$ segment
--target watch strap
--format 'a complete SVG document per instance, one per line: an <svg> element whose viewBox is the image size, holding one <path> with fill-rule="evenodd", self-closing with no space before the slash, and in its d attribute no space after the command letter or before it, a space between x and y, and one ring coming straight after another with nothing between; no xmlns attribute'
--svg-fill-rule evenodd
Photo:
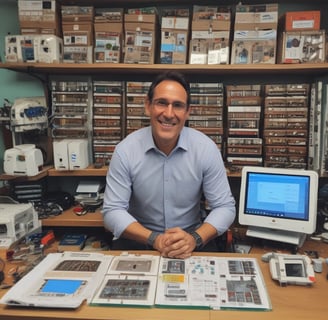
<svg viewBox="0 0 328 320"><path fill-rule="evenodd" d="M203 247L203 241L200 235L195 231L191 231L190 234L195 240L196 244L196 248L199 249Z"/></svg>
<svg viewBox="0 0 328 320"><path fill-rule="evenodd" d="M151 246L152 248L156 239L160 234L159 232L154 231L153 230L147 240L147 245Z"/></svg>

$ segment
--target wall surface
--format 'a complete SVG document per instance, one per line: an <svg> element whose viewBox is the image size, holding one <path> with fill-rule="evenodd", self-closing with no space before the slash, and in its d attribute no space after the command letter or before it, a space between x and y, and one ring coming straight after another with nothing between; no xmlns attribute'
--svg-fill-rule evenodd
<svg viewBox="0 0 328 320"><path fill-rule="evenodd" d="M42 85L40 81L26 74L0 69L0 107L3 107L4 99L8 99L11 103L17 98L19 98L44 95L44 93ZM5 36L8 34L19 34L18 12L17 7L17 0L0 0L0 57L2 62L5 62ZM3 128L1 128L0 133L0 172L3 172L3 156L5 148L5 143L4 139Z"/></svg>

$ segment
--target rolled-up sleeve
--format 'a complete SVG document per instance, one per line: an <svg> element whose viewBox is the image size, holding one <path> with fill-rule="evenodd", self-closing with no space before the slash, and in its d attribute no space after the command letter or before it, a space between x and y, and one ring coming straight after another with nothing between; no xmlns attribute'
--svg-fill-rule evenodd
<svg viewBox="0 0 328 320"><path fill-rule="evenodd" d="M128 211L129 201L131 194L131 183L128 171L124 162L118 152L114 152L111 161L110 168L108 171L106 179L106 186L104 195L103 216L104 224L105 228L112 232L115 238L118 238L127 227L136 220Z"/></svg>
<svg viewBox="0 0 328 320"><path fill-rule="evenodd" d="M219 150L214 148L209 148L205 162L204 170L203 191L209 207L210 211L204 221L215 227L219 235L225 232L231 225L234 221L236 214L235 200L232 194L225 167Z"/></svg>

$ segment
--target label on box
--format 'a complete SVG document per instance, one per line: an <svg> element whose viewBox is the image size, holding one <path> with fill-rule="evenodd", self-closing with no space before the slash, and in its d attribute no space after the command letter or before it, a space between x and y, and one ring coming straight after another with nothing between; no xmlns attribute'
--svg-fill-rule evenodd
<svg viewBox="0 0 328 320"><path fill-rule="evenodd" d="M31 11L36 10L42 10L43 5L43 1L29 1L23 0L25 1L19 0L18 3L18 7L19 11L23 10L27 10Z"/></svg>
<svg viewBox="0 0 328 320"><path fill-rule="evenodd" d="M293 21L292 24L292 28L295 29L313 29L314 27L314 20L299 20L297 21Z"/></svg>
<svg viewBox="0 0 328 320"><path fill-rule="evenodd" d="M207 64L207 54L197 53L191 53L190 58L190 62L188 63L193 64Z"/></svg>
<svg viewBox="0 0 328 320"><path fill-rule="evenodd" d="M76 34L74 35L70 35L64 36L64 45L87 45L88 43L88 36L86 35L80 35Z"/></svg>
<svg viewBox="0 0 328 320"><path fill-rule="evenodd" d="M225 47L218 50L209 50L208 55L208 64L228 64L229 62L229 47Z"/></svg>

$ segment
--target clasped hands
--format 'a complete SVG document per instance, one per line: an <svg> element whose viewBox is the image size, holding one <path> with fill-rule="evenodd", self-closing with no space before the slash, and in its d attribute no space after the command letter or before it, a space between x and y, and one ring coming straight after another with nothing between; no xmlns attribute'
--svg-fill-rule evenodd
<svg viewBox="0 0 328 320"><path fill-rule="evenodd" d="M182 229L178 227L167 229L164 233L159 235L156 239L153 246L157 251L159 251L162 256L172 258L177 258L184 259L190 257L196 246L196 242L192 235Z"/></svg>

